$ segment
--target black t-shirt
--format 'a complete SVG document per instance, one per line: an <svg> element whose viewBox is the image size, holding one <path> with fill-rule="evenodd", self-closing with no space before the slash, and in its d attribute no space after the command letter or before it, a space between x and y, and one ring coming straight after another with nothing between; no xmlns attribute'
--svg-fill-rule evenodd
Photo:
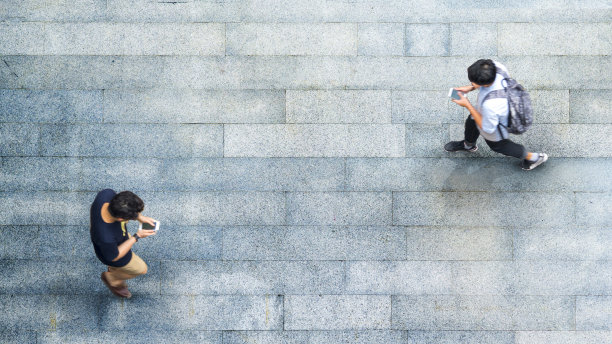
<svg viewBox="0 0 612 344"><path fill-rule="evenodd" d="M132 254L131 250L122 258L114 262L112 260L116 258L119 254L118 246L125 241L129 239L125 224L120 222L108 223L104 222L101 215L101 209L104 203L109 203L116 194L116 192L110 189L105 189L98 193L90 209L90 232L91 240L93 244L95 252L100 261L108 266L119 267L125 266L132 259Z"/></svg>

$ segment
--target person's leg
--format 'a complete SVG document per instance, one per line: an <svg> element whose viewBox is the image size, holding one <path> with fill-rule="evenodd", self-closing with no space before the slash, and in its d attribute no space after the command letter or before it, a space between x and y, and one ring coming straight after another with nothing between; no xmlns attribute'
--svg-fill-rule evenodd
<svg viewBox="0 0 612 344"><path fill-rule="evenodd" d="M128 264L122 267L109 267L108 272L104 273L110 285L116 287L120 286L125 285L125 281L141 275L146 274L148 269L146 263L138 256L132 252L132 258Z"/></svg>
<svg viewBox="0 0 612 344"><path fill-rule="evenodd" d="M528 153L525 147L512 141L508 139L505 139L500 141L493 141L485 140L488 146L494 151L503 155L515 157L521 159L525 159Z"/></svg>
<svg viewBox="0 0 612 344"><path fill-rule="evenodd" d="M464 137L464 141L467 147L468 146L474 146L480 134L476 123L472 118L471 116L468 116L465 122Z"/></svg>

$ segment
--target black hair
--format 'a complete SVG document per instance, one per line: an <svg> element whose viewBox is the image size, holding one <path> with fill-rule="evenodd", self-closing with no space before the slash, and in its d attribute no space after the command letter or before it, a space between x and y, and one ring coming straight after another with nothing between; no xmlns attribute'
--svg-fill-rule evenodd
<svg viewBox="0 0 612 344"><path fill-rule="evenodd" d="M138 217L139 213L144 210L144 203L138 196L133 193L129 191L122 191L114 196L110 201L108 209L111 215L116 218L121 218L127 220L134 220Z"/></svg>
<svg viewBox="0 0 612 344"><path fill-rule="evenodd" d="M493 61L489 59L480 59L471 65L468 69L468 79L472 82L480 86L492 84L495 80L496 76L496 69L495 65Z"/></svg>

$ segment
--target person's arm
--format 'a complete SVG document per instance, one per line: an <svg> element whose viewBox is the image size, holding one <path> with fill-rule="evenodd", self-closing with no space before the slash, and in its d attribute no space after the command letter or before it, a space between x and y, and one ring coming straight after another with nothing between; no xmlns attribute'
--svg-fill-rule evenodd
<svg viewBox="0 0 612 344"><path fill-rule="evenodd" d="M132 247L136 242L136 238L133 236L127 240L122 243L117 247L119 252L116 258L112 260L113 262L118 260L122 258L130 251ZM156 234L155 230L148 230L140 229L136 234L140 240L141 239Z"/></svg>
<svg viewBox="0 0 612 344"><path fill-rule="evenodd" d="M467 97L466 97L461 93L459 93L460 99L458 100L452 99L452 101L461 106L465 107L470 113L472 117L478 126L478 127L482 129L482 116L472 105Z"/></svg>
<svg viewBox="0 0 612 344"><path fill-rule="evenodd" d="M465 94L466 94L476 89L475 88L473 85L468 85L470 86L465 86L453 88Z"/></svg>

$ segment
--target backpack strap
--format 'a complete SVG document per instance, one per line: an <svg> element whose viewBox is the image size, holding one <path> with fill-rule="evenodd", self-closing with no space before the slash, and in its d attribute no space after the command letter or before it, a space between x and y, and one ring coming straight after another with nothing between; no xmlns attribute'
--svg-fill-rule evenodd
<svg viewBox="0 0 612 344"><path fill-rule="evenodd" d="M500 90L495 90L488 93L485 97L482 102L483 106L486 101L490 99L500 98L507 99L507 91L504 89L498 89ZM510 122L510 118L511 112L510 105L508 102L508 126L505 125L500 122L498 122L498 124L497 128L499 132L501 138L504 139L504 136L501 130L500 126L502 126L508 130L509 122Z"/></svg>

